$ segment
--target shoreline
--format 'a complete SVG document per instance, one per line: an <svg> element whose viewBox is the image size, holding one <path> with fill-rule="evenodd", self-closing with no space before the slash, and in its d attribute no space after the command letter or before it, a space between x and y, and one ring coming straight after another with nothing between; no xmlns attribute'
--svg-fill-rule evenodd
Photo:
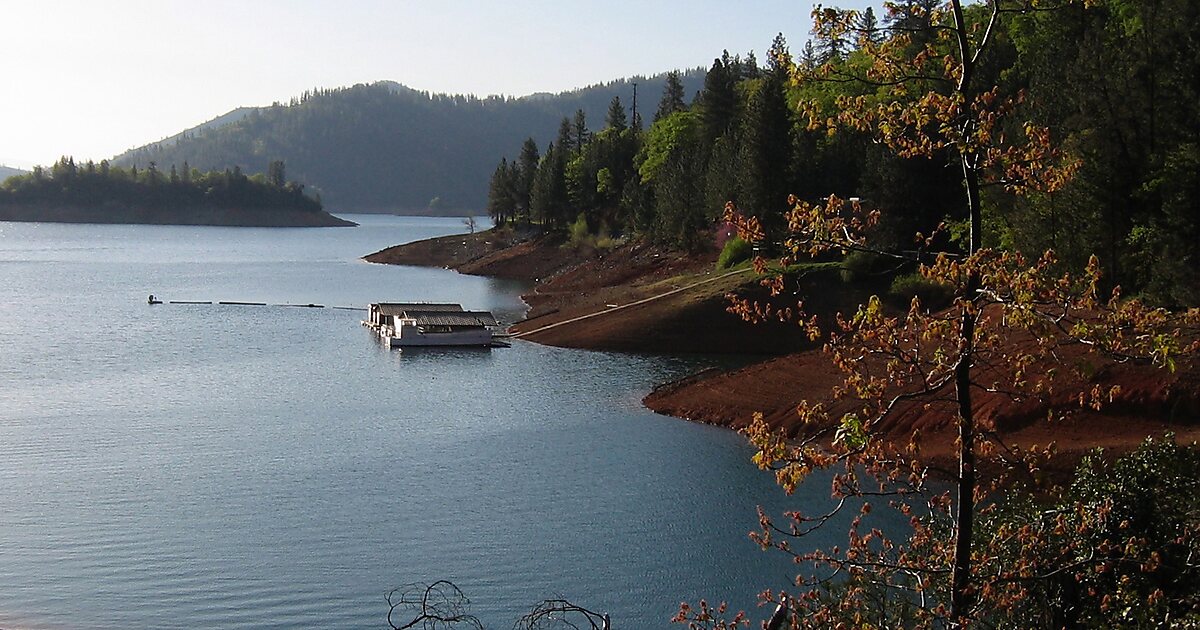
<svg viewBox="0 0 1200 630"><path fill-rule="evenodd" d="M337 217L327 211L313 212L283 208L251 208L246 210L229 207L199 205L173 208L146 206L140 207L123 204L107 204L91 207L39 204L0 204L0 221L35 222L91 224L142 225L182 225L186 226L304 228L329 227L355 227L358 223Z"/></svg>
<svg viewBox="0 0 1200 630"><path fill-rule="evenodd" d="M751 325L726 312L726 292L767 298L754 273L715 271L715 255L688 256L630 242L608 252L577 250L558 240L504 229L403 244L363 257L372 263L443 267L473 275L524 279L535 283L532 291L520 297L531 307L525 318L509 327L514 336L545 345L621 352L737 354L761 356L759 362L734 370L711 369L656 386L642 401L651 412L740 431L759 411L771 426L783 430L792 438L806 437L814 428L802 426L794 409L804 399L824 400L842 377L817 345L807 339L799 326L776 323ZM1181 362L1176 372L1097 360L1090 384L1121 384L1121 393L1099 412L1080 407L1075 399L1060 395L1036 402L1017 403L999 396L977 396L981 421L992 422L1006 441L1026 447L1054 442L1069 464L1097 446L1118 453L1136 448L1147 436L1159 437L1171 431L1181 443L1200 440L1200 368L1193 361ZM892 422L881 430L881 439L906 444L915 429L921 433L924 453L937 460L953 453L956 434L951 413L915 404L894 414ZM842 283L835 270L814 272L796 280L796 294L825 322L837 312L850 312L880 288ZM1048 412L1068 412L1066 420L1047 422ZM1066 391L1085 382L1063 380Z"/></svg>

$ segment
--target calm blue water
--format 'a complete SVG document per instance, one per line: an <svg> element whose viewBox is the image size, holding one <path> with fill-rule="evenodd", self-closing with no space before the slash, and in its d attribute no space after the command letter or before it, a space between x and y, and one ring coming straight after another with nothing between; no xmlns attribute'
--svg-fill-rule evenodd
<svg viewBox="0 0 1200 630"><path fill-rule="evenodd" d="M0 223L0 628L386 628L385 592L404 583L451 578L472 598L472 609L492 628L507 628L533 603L556 594L612 614L617 628L663 628L681 600L729 598L737 608L752 608L759 589L785 587L790 565L781 556L759 552L745 534L756 526L755 505L796 506L747 461L751 452L734 433L650 414L638 402L652 385L696 368L698 361L553 349L523 342L503 350L399 352L384 349L359 323L364 313L345 310L203 305L146 305L149 292L168 300L230 300L357 306L381 300L456 301L511 321L521 315L520 285L439 270L369 265L358 257L392 244L463 230L459 220L360 216L354 229L248 229Z"/></svg>

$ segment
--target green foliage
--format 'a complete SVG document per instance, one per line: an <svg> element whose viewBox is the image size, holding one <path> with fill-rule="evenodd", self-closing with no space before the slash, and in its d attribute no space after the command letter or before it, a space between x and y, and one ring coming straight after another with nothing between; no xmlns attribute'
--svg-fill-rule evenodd
<svg viewBox="0 0 1200 630"><path fill-rule="evenodd" d="M847 254L841 262L841 275L844 280L852 282L866 280L874 276L886 273L894 267L894 263L889 264L889 260L872 252L856 250Z"/></svg>
<svg viewBox="0 0 1200 630"><path fill-rule="evenodd" d="M323 213L320 201L304 194L304 186L295 182L278 183L284 174L283 162L277 161L270 163L270 177L259 173L249 178L237 169L203 173L185 168L186 177L169 177L162 174L154 162L143 169L123 169L102 161L100 165L89 162L79 167L72 158L64 157L54 164L48 172L40 166L28 175L10 177L0 187L0 205L21 205L88 208L107 205L131 209L166 210L199 207L230 209L249 215L261 210L293 210L308 213Z"/></svg>
<svg viewBox="0 0 1200 630"><path fill-rule="evenodd" d="M717 270L723 270L728 269L748 260L753 256L753 248L751 243L736 236L727 240L717 260Z"/></svg>
<svg viewBox="0 0 1200 630"><path fill-rule="evenodd" d="M589 226L588 219L584 214L580 214L568 227L568 238L567 245L577 250L605 251L610 250L619 245L619 241L611 237L603 226L594 232Z"/></svg>
<svg viewBox="0 0 1200 630"><path fill-rule="evenodd" d="M678 111L656 120L649 129L638 157L639 162L638 173L643 183L652 183L670 160L679 159L681 151L695 151L694 141L697 128L697 115L691 112Z"/></svg>
<svg viewBox="0 0 1200 630"><path fill-rule="evenodd" d="M331 207L368 210L423 209L428 200L439 195L450 209L482 209L487 197L489 178L502 156L511 156L525 138L533 136L542 148L554 138L562 118L578 111L593 121L602 121L613 96L627 99L631 89L629 81L621 80L554 95L539 95L522 98L431 94L388 82L335 89L312 89L286 103L266 107L241 109L170 139L125 153L113 161L124 168L136 163L140 169L151 161L164 165L188 163L203 170L232 168L234 164L263 166L272 158L286 161L290 177L320 188ZM687 95L699 89L704 71L691 68L680 75ZM638 78L639 90L660 90L666 82L666 75Z"/></svg>
<svg viewBox="0 0 1200 630"><path fill-rule="evenodd" d="M1198 126L1200 118L1200 41L1194 35L1200 7L1192 0L1102 0L1089 6L1015 16L1007 26L1015 52L1011 68L1005 71L1012 89L1027 89L1034 106L1030 115L1039 123L1049 126L1079 160L1079 169L1070 183L1057 195L1024 201L998 200L997 209L1003 208L1013 244L1026 249L1052 247L1065 262L1081 265L1093 251L1101 255L1108 282L1167 306L1193 306L1200 298L1200 275L1195 274L1200 215L1196 211Z"/></svg>
<svg viewBox="0 0 1200 630"><path fill-rule="evenodd" d="M753 86L741 124L741 143L737 157L737 177L740 207L760 218L769 240L781 240L787 224L784 214L788 207L788 195L792 194L794 137L793 109L788 105L786 94L791 60L783 37L779 34L770 48L771 69Z"/></svg>
<svg viewBox="0 0 1200 630"><path fill-rule="evenodd" d="M871 130L841 121L839 99L861 99L862 110L893 102L900 106L917 106L923 93L946 98L955 82L939 80L944 60L957 54L957 44L939 36L931 21L949 19L936 0L914 0L890 5L886 14L857 12L848 29L829 22L814 30L815 42L792 60L782 36L773 42L763 68L756 59L723 52L707 70L698 98L689 105L674 75L668 75L654 123L645 133L629 128L622 104L629 92L612 94L589 111L594 121L608 113L606 129L591 133L581 108L572 122L558 124L567 199L553 224L558 229L579 212L586 213L593 228L604 220L622 233L633 230L656 241L689 250L706 246L704 235L728 200L758 218L766 233L765 250L781 248L787 194L812 203L832 193L844 198L858 197L883 213L871 243L895 251L914 250L914 234L940 234L929 249L961 254L969 247L971 219L961 205L963 175L954 141L904 147L888 145L919 126L889 123ZM982 217L988 245L1031 251L1054 250L1064 266L1083 267L1093 252L1102 256L1106 282L1173 308L1200 303L1200 214L1194 211L1200 192L1200 140L1195 123L1200 117L1200 41L1191 36L1200 11L1190 0L1104 0L1045 11L1003 11L991 32L990 45L973 66L973 86L997 86L990 103L1011 102L1017 111L1004 113L1005 123L968 142L1029 138L1029 129L1046 128L1050 143L1063 147L1076 162L1070 181L1038 191L1019 183L1021 170L995 175L982 191ZM849 81L849 77L896 70L872 66L872 51L888 46L909 51L921 66L904 80ZM1001 166L1045 164L1038 156L997 157L985 151L979 154ZM988 7L969 3L963 11L982 37ZM934 113L927 105L918 118Z"/></svg>
<svg viewBox="0 0 1200 630"><path fill-rule="evenodd" d="M685 111L687 107L685 100L685 89L682 82L681 74L677 71L672 71L667 74L666 82L660 102L653 119L656 122L677 112Z"/></svg>
<svg viewBox="0 0 1200 630"><path fill-rule="evenodd" d="M800 323L843 373L828 400L799 402L799 436L767 425L759 413L746 432L759 450L755 458L789 493L814 470L833 469L832 510L810 506L784 513L782 526L762 512L756 541L790 554L801 569L793 582L791 627L889 626L1152 627L1196 621L1197 510L1147 508L1137 501L1174 474L1194 496L1200 467L1194 455L1175 465L1153 458L1154 475L1106 468L1085 480L1134 479L1136 487L1101 486L1071 495L1023 496L1008 485L1014 478L1039 480L1053 449L1015 447L984 413L993 403L979 401L974 392L1026 402L1057 390L1058 350L1067 344L1168 367L1184 343L1182 330L1200 320L1196 308L1176 316L1104 290L1098 260L1090 254L1081 274L1064 273L1053 250L1028 260L1017 251L989 250L986 231L1026 193L1036 215L1065 219L1060 230L1084 246L1111 253L1112 277L1130 277L1126 241L1132 227L1153 227L1167 205L1151 197L1189 198L1195 171L1183 150L1171 175L1142 186L1145 172L1160 173L1162 145L1183 148L1195 137L1197 62L1194 37L1175 51L1152 23L1173 22L1185 39L1194 29L1195 6L1182 0L1082 2L1036 8L1017 0L974 3L917 0L887 4L890 33L875 40L877 27L854 11L816 8L814 29L826 66L794 72L807 130L849 137L846 148L870 141L889 153L860 169L852 184L887 182L867 204L830 194L820 201L791 199L784 264L801 255L826 256L868 248L920 267L921 274L896 278L892 293L913 307L896 317L874 297L850 319L840 315L824 329L813 316L734 296L729 309L750 321L790 320ZM840 515L851 517L848 499L891 502L911 527L894 534L866 524L869 502L850 521L844 545L814 550L802 541ZM931 488L920 435L928 427L953 444L958 465L947 492ZM1097 68L1092 83L1112 82L1097 90L1084 80L1063 91L1073 71L1055 56L1076 58L1066 47L1090 48L1091 58L1119 61L1114 80ZM741 135L722 134L710 144L708 175L731 171L722 143L746 152L750 139L744 124ZM1082 167L1058 144L1056 125L1080 131L1074 141L1102 160ZM1064 396L1098 410L1120 392L1089 383ZM1151 106L1167 85L1156 79L1155 54L1172 63L1173 87L1186 96ZM936 190L890 224L881 219L903 203L904 184L920 194L928 181ZM747 217L731 203L726 217L757 240L765 233L763 216ZM1157 138L1156 107L1176 109L1178 139ZM1046 234L1017 212L1009 220L1011 243ZM1009 27L1031 19L1039 35L1035 45L1012 44ZM893 595L914 604L900 621L876 613ZM1129 50L1122 50L1104 12L1120 6ZM1133 230L1139 245L1153 250L1174 230ZM1017 53L1043 45L1040 63L1021 69ZM732 189L750 200L761 181L751 177ZM1036 90L1060 103L1039 116ZM1090 114L1102 107L1113 125L1097 130ZM787 288L779 275L762 281L775 296ZM849 575L851 588L832 592L828 582ZM822 146L820 139L798 134L803 151ZM1148 208L1147 214L1121 213L1130 201ZM1159 533L1147 523L1184 523ZM1072 189L1069 182L1083 172L1088 185ZM1097 210L1061 206L1085 199ZM1194 209L1179 231L1198 221ZM1039 84L1019 74L1035 69ZM953 297L952 310L935 310ZM1079 218L1100 218L1095 228ZM753 93L756 82L738 84ZM1129 10L1139 17L1130 29Z"/></svg>
<svg viewBox="0 0 1200 630"><path fill-rule="evenodd" d="M569 205L566 176L566 168L567 150L552 143L547 150L537 167L530 196L530 215L545 228L551 230L556 229L567 220ZM566 139L560 133L560 140Z"/></svg>
<svg viewBox="0 0 1200 630"><path fill-rule="evenodd" d="M584 242L591 233L589 229L586 217L581 213L569 227L568 231L570 242L576 244Z"/></svg>
<svg viewBox="0 0 1200 630"><path fill-rule="evenodd" d="M923 308L934 310L939 310L949 305L954 297L954 288L949 285L926 277L918 273L912 273L899 276L894 279L889 290L889 295L897 303L906 307L915 296L920 302Z"/></svg>
<svg viewBox="0 0 1200 630"><path fill-rule="evenodd" d="M619 132L624 131L628 126L628 121L626 113L619 96L614 96L610 104L606 118L606 126Z"/></svg>
<svg viewBox="0 0 1200 630"><path fill-rule="evenodd" d="M995 612L992 622L1003 627L1191 627L1200 622L1200 567L1191 560L1200 554L1200 515L1195 506L1196 491L1200 490L1200 453L1195 446L1178 445L1170 435L1162 439L1147 439L1136 451L1115 460L1101 452L1090 454L1081 463L1067 491L1052 501L1028 494L1015 496L984 519L982 537L1011 538L1009 566L1022 562L1029 572L1031 591L1021 605Z"/></svg>

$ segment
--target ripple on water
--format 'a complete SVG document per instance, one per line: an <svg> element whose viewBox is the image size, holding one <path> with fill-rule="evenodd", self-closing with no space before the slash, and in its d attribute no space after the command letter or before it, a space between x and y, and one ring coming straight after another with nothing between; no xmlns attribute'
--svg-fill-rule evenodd
<svg viewBox="0 0 1200 630"><path fill-rule="evenodd" d="M699 367L697 361L563 350L517 342L511 349L479 352L394 352L383 348L359 325L361 313L323 309L144 304L147 292L171 299L232 299L353 305L386 299L463 302L469 308L520 312L513 285L444 271L359 264L357 257L391 244L460 229L457 221L369 217L351 230L270 231L173 227L2 225L0 331L6 354L0 375L0 626L39 628L358 628L384 625L387 589L407 582L453 579L471 597L475 611L492 627L508 627L532 602L559 594L612 613L622 627L663 627L680 600L730 598L739 607L752 606L757 590L784 585L789 568L783 558L762 554L747 539L757 505L788 506L767 477L750 468L747 448L735 434L645 413L637 402L652 383Z"/></svg>

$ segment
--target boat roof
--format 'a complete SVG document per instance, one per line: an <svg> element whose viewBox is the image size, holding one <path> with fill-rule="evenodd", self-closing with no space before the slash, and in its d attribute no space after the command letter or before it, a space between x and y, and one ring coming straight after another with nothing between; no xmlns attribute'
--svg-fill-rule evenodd
<svg viewBox="0 0 1200 630"><path fill-rule="evenodd" d="M415 320L418 326L452 326L485 327L495 326L499 324L490 312L478 311L465 311L453 312L410 309L403 312L399 317Z"/></svg>
<svg viewBox="0 0 1200 630"><path fill-rule="evenodd" d="M370 306L378 310L381 315L395 318L416 320L418 326L494 327L499 325L495 317L488 311L466 311L460 304L448 303L375 303Z"/></svg>
<svg viewBox="0 0 1200 630"><path fill-rule="evenodd" d="M440 312L465 312L463 308L460 304L447 303L378 303L370 305L373 307L378 307L380 313L384 315L401 315L407 311Z"/></svg>

